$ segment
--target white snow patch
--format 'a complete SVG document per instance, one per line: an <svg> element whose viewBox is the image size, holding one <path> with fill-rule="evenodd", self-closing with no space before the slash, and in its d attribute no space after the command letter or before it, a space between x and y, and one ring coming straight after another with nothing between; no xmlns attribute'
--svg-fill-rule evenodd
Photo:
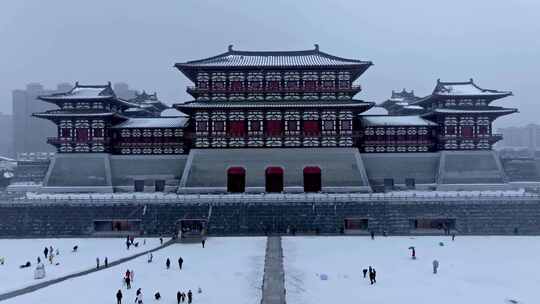
<svg viewBox="0 0 540 304"><path fill-rule="evenodd" d="M118 259L151 249L159 246L159 239L153 238L146 239L146 245L142 245L144 238L136 238L134 242L139 242L139 247L131 246L130 250L126 250L125 238L95 239L85 238L79 239L68 238L64 239L0 239L0 257L5 258L5 264L0 266L0 293L3 293L71 274L96 267L96 258L99 257L102 265L106 256L109 263ZM40 257L46 268L46 277L42 280L34 280L34 270L37 263L37 257ZM43 252L45 248L52 246L54 251L59 250L60 254L53 259L53 266L46 260ZM19 266L27 262L31 262L31 267L20 270ZM73 246L78 246L77 252L72 252Z"/></svg>
<svg viewBox="0 0 540 304"><path fill-rule="evenodd" d="M285 278L288 304L329 303L376 303L383 304L406 303L424 304L487 303L513 303L506 301L512 300L521 303L537 303L539 297L537 292L540 275L538 265L540 265L540 237L516 237L494 236L477 237L457 236L453 243L450 237L376 237L375 241L367 237L288 237L283 239ZM368 278L363 278L362 269L372 266L377 270L377 283L371 286ZM437 275L432 273L432 263L435 258L440 264ZM409 246L415 246L417 259L411 260ZM328 274L328 280L322 280L316 275L321 273ZM442 240L446 246L438 245Z"/></svg>
<svg viewBox="0 0 540 304"><path fill-rule="evenodd" d="M147 257L141 257L130 262L85 276L63 282L59 284L5 301L6 304L19 304L36 303L45 304L68 303L86 304L105 303L116 303L115 294L120 288L124 296L122 303L134 303L136 289L141 288L143 293L144 303L157 303L152 296L159 291L162 297L160 303L176 303L176 291L188 292L191 288L193 293L194 303L203 304L217 303L260 304L266 242L266 238L209 238L204 249L198 244L176 244L153 253L153 263L147 263ZM122 279L127 269L134 270L135 274L132 287L129 291L122 285ZM177 259L181 256L184 261L182 270L178 269ZM164 263L168 257L171 261L171 269L167 270ZM200 286L202 293L196 292Z"/></svg>

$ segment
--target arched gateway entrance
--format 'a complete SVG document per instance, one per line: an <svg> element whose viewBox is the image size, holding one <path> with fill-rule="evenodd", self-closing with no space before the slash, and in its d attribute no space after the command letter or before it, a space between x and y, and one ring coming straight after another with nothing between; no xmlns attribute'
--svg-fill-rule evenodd
<svg viewBox="0 0 540 304"><path fill-rule="evenodd" d="M317 192L321 191L322 186L321 183L321 170L319 167L315 166L308 166L303 169L304 188L304 192Z"/></svg>
<svg viewBox="0 0 540 304"><path fill-rule="evenodd" d="M227 191L233 193L241 193L245 192L246 176L246 171L244 168L240 167L230 167L227 171Z"/></svg>
<svg viewBox="0 0 540 304"><path fill-rule="evenodd" d="M265 171L265 191L268 192L272 192L276 193L283 192L284 185L284 181L283 174L284 173L283 168L279 167L268 167Z"/></svg>

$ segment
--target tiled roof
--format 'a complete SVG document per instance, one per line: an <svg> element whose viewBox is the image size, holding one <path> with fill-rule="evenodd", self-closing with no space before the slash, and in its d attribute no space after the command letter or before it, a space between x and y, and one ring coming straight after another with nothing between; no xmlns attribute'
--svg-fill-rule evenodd
<svg viewBox="0 0 540 304"><path fill-rule="evenodd" d="M94 117L103 117L115 115L119 115L117 113L111 112L98 112L90 111L78 112L70 111L54 110L50 110L52 111L48 111L39 113L33 113L32 116L39 117L71 117L75 116Z"/></svg>
<svg viewBox="0 0 540 304"><path fill-rule="evenodd" d="M512 92L506 91L501 91L488 89L484 89L477 86L471 78L468 82L444 82L438 81L437 85L434 90L433 94L439 95L452 96L466 96L493 95L497 96L501 95L505 96L512 95Z"/></svg>
<svg viewBox="0 0 540 304"><path fill-rule="evenodd" d="M329 101L317 100L295 101L245 101L201 102L190 102L182 104L175 104L174 107L178 109L201 108L290 108L305 107L316 108L323 107L330 108L361 107L368 108L373 106L373 103L356 100L344 101Z"/></svg>
<svg viewBox="0 0 540 304"><path fill-rule="evenodd" d="M117 129L130 128L184 128L188 120L188 117L183 116L181 117L169 117L147 118L131 118L124 122L113 127Z"/></svg>
<svg viewBox="0 0 540 304"><path fill-rule="evenodd" d="M457 114L462 113L466 113L483 114L481 113L490 114L488 113L497 114L508 114L518 112L518 110L516 109L511 108L493 107L488 107L484 108L445 108L435 109L431 112L440 113L446 113L450 114L455 113Z"/></svg>
<svg viewBox="0 0 540 304"><path fill-rule="evenodd" d="M372 62L352 59L348 59L335 56L319 51L317 44L314 50L296 51L241 51L233 50L231 45L228 52L215 56L200 60L190 61L183 63L177 63L176 67L256 67L260 66L267 67L277 67L288 66L292 67L317 66L340 66L363 65L370 66Z"/></svg>
<svg viewBox="0 0 540 304"><path fill-rule="evenodd" d="M106 99L115 98L116 96L110 85L81 85L77 82L74 88L68 92L61 93L57 93L39 97L42 99L48 100L59 99Z"/></svg>
<svg viewBox="0 0 540 304"><path fill-rule="evenodd" d="M419 116L391 116L387 115L373 116L363 116L362 114L361 118L363 125L368 126L437 126L437 124L431 121L425 119Z"/></svg>

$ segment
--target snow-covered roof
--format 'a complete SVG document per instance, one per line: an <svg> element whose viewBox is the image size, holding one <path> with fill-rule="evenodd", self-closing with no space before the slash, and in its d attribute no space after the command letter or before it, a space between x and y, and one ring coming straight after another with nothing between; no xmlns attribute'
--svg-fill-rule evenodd
<svg viewBox="0 0 540 304"><path fill-rule="evenodd" d="M500 113L504 114L509 113L513 113L517 112L517 109L509 108L494 107L490 107L488 108L484 108L476 109L466 108L462 109L456 108L442 108L433 110L433 112L440 113L479 113L477 114L486 113L493 113L495 114Z"/></svg>
<svg viewBox="0 0 540 304"><path fill-rule="evenodd" d="M468 82L444 82L438 81L436 88L434 90L433 94L439 95L456 96L462 96L495 95L495 96L502 95L510 95L513 93L508 91L500 91L488 89L484 89L477 86L471 78Z"/></svg>
<svg viewBox="0 0 540 304"><path fill-rule="evenodd" d="M57 93L40 97L41 99L48 100L74 99L106 99L115 98L116 96L110 85L111 84L103 85L81 85L77 82L75 86L71 91L62 93Z"/></svg>
<svg viewBox="0 0 540 304"><path fill-rule="evenodd" d="M416 110L424 110L424 108L420 106L416 105L408 105L404 107L405 109Z"/></svg>
<svg viewBox="0 0 540 304"><path fill-rule="evenodd" d="M118 129L129 128L184 128L188 120L188 117L183 116L181 117L164 117L142 118L131 118L124 122L120 124L113 127Z"/></svg>
<svg viewBox="0 0 540 304"><path fill-rule="evenodd" d="M54 110L50 110L52 111L48 111L40 113L33 113L32 116L39 117L70 117L74 116L95 117L104 117L114 115L118 115L117 113L111 112L96 112L88 111L80 112L70 111Z"/></svg>
<svg viewBox="0 0 540 304"><path fill-rule="evenodd" d="M387 115L371 116L366 116L362 115L361 117L363 125L368 126L437 126L437 124L431 121L425 119L419 116L391 116Z"/></svg>
<svg viewBox="0 0 540 304"><path fill-rule="evenodd" d="M313 100L299 101L287 101L279 100L277 101L245 101L201 102L190 102L182 104L175 104L174 107L180 110L183 109L208 108L294 108L303 107L318 108L322 107L335 108L341 108L346 107L353 108L362 107L364 108L373 106L373 103L369 102L365 102L357 100L339 101Z"/></svg>
<svg viewBox="0 0 540 304"><path fill-rule="evenodd" d="M317 44L314 50L296 51L241 51L233 50L230 45L228 52L201 60L189 61L185 63L177 63L176 66L180 67L184 66L201 67L209 66L214 67L221 67L240 66L244 67L269 66L277 67L286 66L330 66L371 65L371 62L345 58L334 56L320 51Z"/></svg>

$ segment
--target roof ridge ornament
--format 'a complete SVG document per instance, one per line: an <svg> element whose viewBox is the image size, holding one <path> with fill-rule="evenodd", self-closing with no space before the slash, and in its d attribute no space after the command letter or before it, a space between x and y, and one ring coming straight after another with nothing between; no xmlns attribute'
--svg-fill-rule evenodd
<svg viewBox="0 0 540 304"><path fill-rule="evenodd" d="M229 44L228 47L228 52L232 52L233 50L233 44Z"/></svg>
<svg viewBox="0 0 540 304"><path fill-rule="evenodd" d="M319 44L315 43L317 44L314 44L315 50L316 51L318 52L319 50Z"/></svg>

